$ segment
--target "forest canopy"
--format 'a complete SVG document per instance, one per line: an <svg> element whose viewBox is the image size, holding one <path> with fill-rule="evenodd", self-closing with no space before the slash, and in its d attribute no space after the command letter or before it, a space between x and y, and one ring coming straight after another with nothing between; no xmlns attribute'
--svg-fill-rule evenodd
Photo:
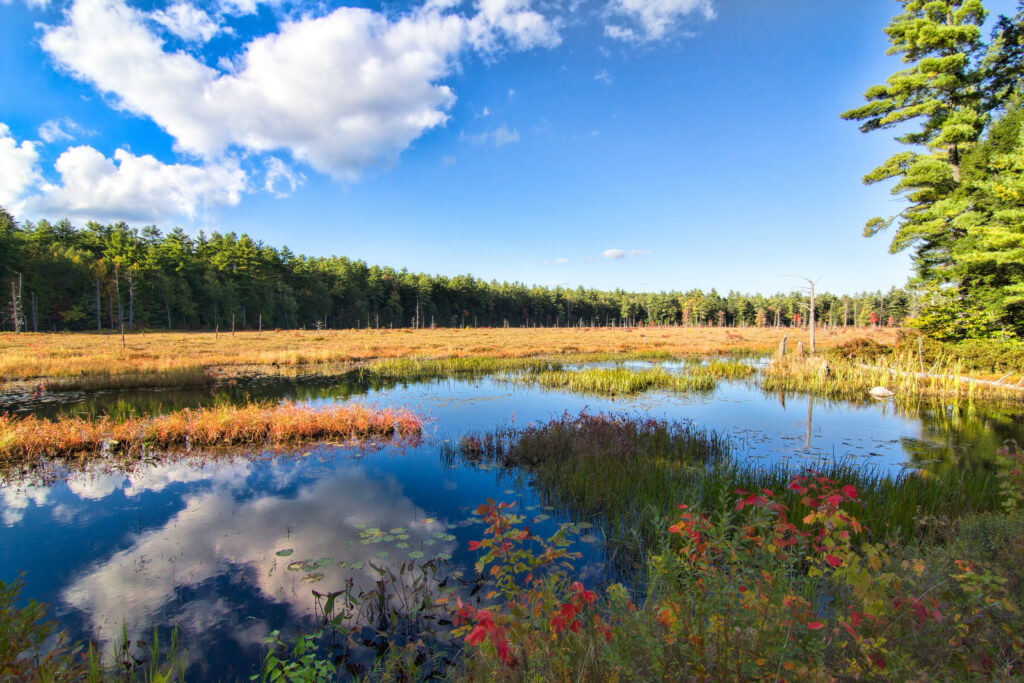
<svg viewBox="0 0 1024 683"><path fill-rule="evenodd" d="M198 329L257 328L308 328L605 325L784 326L806 324L808 296L799 291L771 295L706 292L699 290L645 293L488 282L470 275L444 276L410 272L335 256L325 258L296 255L286 247L278 249L234 232L188 235L179 227L165 234L153 226L134 228L122 223L104 225L92 221L79 229L66 220L20 223L0 208L0 271L8 287L2 323L5 330L15 330L15 309L20 309L18 327L34 331L119 329L122 319L126 328ZM818 321L828 324L898 324L913 311L915 298L908 290L894 289L848 296L817 293L815 304Z"/></svg>

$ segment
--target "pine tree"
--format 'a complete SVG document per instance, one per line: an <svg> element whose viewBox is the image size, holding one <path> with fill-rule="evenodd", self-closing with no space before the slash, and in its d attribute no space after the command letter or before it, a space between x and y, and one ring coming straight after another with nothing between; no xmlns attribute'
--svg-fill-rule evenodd
<svg viewBox="0 0 1024 683"><path fill-rule="evenodd" d="M890 76L885 84L872 86L865 92L866 104L842 113L843 119L861 121L862 133L919 121L919 127L895 138L913 149L895 154L863 178L866 185L898 178L891 192L907 200L907 206L896 216L871 218L863 229L867 237L893 225L897 226L890 248L893 253L913 246L918 274L928 281L940 276L936 273L950 264L952 244L962 236L945 215L934 210L936 203L953 195L962 182L961 160L979 138L986 124L980 64L984 49L980 28L987 14L979 0L901 0L903 12L893 18L885 30L891 43L889 54L900 54L909 67Z"/></svg>

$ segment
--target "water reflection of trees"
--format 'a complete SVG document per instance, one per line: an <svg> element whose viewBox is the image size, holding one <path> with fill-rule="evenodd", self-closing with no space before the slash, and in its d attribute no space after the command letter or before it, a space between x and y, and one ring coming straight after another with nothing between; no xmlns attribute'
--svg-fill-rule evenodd
<svg viewBox="0 0 1024 683"><path fill-rule="evenodd" d="M902 447L910 462L935 472L957 469L987 469L992 466L995 452L1010 438L1024 443L1024 411L1020 407L1003 404L970 403L954 406L934 402L896 407L899 414L919 420L921 425L921 437L917 439L902 438Z"/></svg>
<svg viewBox="0 0 1024 683"><path fill-rule="evenodd" d="M168 413L188 408L197 408L223 404L242 406L254 402L279 401L286 398L295 401L334 400L339 401L429 380L410 381L362 374L357 371L341 375L329 376L320 375L293 377L265 376L240 380L233 383L210 387L183 389L157 389L99 392L69 392L27 397L11 406L21 412L28 412L40 417L52 417L71 414L86 417L110 416L115 418Z"/></svg>

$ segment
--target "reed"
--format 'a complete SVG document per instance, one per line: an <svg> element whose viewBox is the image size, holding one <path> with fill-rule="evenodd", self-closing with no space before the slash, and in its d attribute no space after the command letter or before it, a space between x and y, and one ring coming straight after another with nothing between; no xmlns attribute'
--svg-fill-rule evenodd
<svg viewBox="0 0 1024 683"><path fill-rule="evenodd" d="M195 448L241 445L271 445L302 441L333 439L355 440L391 437L412 437L420 434L423 420L405 409L378 409L357 404L333 406L321 409L287 402L282 404L251 404L240 407L222 405L209 408L189 409L154 417L114 419L107 417L91 420L65 416L55 420L0 414L0 464L29 463L42 458L86 453L117 452L138 453L144 449Z"/></svg>

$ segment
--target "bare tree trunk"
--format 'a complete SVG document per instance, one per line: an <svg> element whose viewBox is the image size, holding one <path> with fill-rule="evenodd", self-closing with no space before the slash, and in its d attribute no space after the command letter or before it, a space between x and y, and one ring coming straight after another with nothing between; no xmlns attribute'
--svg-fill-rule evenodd
<svg viewBox="0 0 1024 683"><path fill-rule="evenodd" d="M38 333L37 310L37 298L33 289L31 292L32 310L33 332Z"/></svg>
<svg viewBox="0 0 1024 683"><path fill-rule="evenodd" d="M815 355L815 283L809 280L810 294L809 329L810 329L810 353Z"/></svg>
<svg viewBox="0 0 1024 683"><path fill-rule="evenodd" d="M117 266L115 266L115 295L117 300L118 318L118 323L121 335L123 350L125 347L124 322L123 308L120 297L119 290L119 270Z"/></svg>
<svg viewBox="0 0 1024 683"><path fill-rule="evenodd" d="M133 318L134 300L135 284L133 274L133 269L129 267L127 278L128 278L129 292L129 313L128 317L129 323L129 330L133 330Z"/></svg>
<svg viewBox="0 0 1024 683"><path fill-rule="evenodd" d="M100 281L98 277L95 281L96 299L96 317L97 331L102 331L101 303Z"/></svg>

